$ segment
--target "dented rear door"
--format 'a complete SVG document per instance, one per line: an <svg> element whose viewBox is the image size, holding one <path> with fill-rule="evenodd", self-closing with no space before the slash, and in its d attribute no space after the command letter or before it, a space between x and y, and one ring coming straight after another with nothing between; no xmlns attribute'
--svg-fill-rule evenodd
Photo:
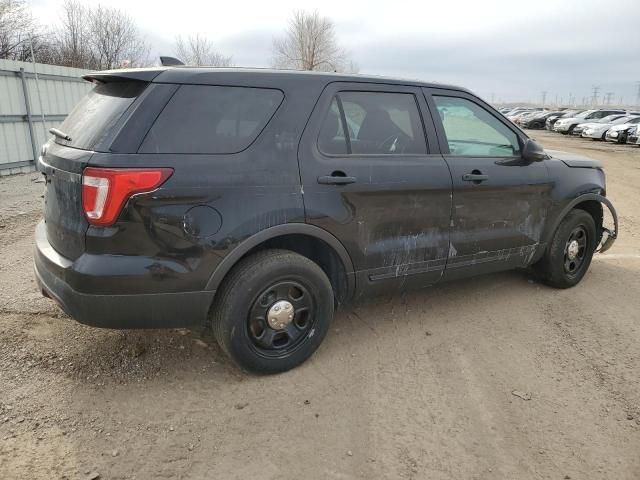
<svg viewBox="0 0 640 480"><path fill-rule="evenodd" d="M424 124L421 113L427 108L418 87L362 83L332 83L324 91L304 133L299 153L300 170L304 193L306 221L331 233L346 246L357 271L357 287L360 293L385 292L402 287L422 287L439 281L445 266L449 243L449 225L451 209L451 180L448 168L436 146L434 152L435 134L429 117Z"/></svg>

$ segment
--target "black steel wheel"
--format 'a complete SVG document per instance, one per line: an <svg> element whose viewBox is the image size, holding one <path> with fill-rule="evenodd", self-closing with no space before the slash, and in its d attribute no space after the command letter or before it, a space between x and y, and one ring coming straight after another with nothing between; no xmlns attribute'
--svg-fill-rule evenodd
<svg viewBox="0 0 640 480"><path fill-rule="evenodd" d="M262 291L254 301L247 319L247 333L258 353L267 356L280 356L285 355L294 350L313 328L316 315L316 301L306 286L299 282L291 280L285 280L269 286Z"/></svg>
<svg viewBox="0 0 640 480"><path fill-rule="evenodd" d="M595 223L592 216L584 210L574 209L567 214L558 227L542 258L532 267L541 279L549 285L558 288L568 288L574 286L581 281L588 269L597 244Z"/></svg>
<svg viewBox="0 0 640 480"><path fill-rule="evenodd" d="M587 242L588 238L586 230L584 226L580 225L573 229L566 242L564 252L564 270L567 275L574 275L579 272L587 253Z"/></svg>
<svg viewBox="0 0 640 480"><path fill-rule="evenodd" d="M225 279L212 308L212 324L215 336L222 349L242 368L257 373L274 373L286 371L304 362L318 347L328 332L334 313L334 300L332 286L324 271L310 259L291 251L274 249L259 252L240 261Z"/></svg>

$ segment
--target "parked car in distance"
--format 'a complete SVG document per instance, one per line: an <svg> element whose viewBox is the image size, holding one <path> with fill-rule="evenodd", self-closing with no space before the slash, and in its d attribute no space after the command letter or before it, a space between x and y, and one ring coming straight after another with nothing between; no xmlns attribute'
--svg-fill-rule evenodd
<svg viewBox="0 0 640 480"><path fill-rule="evenodd" d="M629 144L639 144L640 146L640 125L637 125L631 128L628 130L627 135L626 143Z"/></svg>
<svg viewBox="0 0 640 480"><path fill-rule="evenodd" d="M608 129L605 135L605 140L622 144L626 143L629 130L636 125L640 123L640 115L636 116L630 116L630 119L623 123L615 125Z"/></svg>
<svg viewBox="0 0 640 480"><path fill-rule="evenodd" d="M542 112L538 112L526 118L521 119L520 124L521 128L536 129L541 129L545 128L545 123L548 118L552 116L556 116L562 113L558 111L544 111Z"/></svg>
<svg viewBox="0 0 640 480"><path fill-rule="evenodd" d="M576 286L583 277L595 252L610 249L618 232L616 212L606 195L605 175L600 162L572 154L545 150L490 106L466 89L429 83L333 73L191 67L155 68L94 72L82 77L96 84L44 145L37 166L45 177L44 219L35 228L35 277L42 293L56 301L73 319L103 328L152 328L210 324L222 349L243 369L263 373L283 372L302 363L317 349L329 331L335 309L351 300L509 269L530 267L544 283L561 289ZM611 212L614 228L603 226L603 208Z"/></svg>
<svg viewBox="0 0 640 480"><path fill-rule="evenodd" d="M572 132L573 135L580 136L584 133L585 129L590 128L592 132L601 132L601 136L596 139L603 139L604 135L608 129L617 122L622 123L628 118L625 114L613 114L594 121L582 123L577 125Z"/></svg>
<svg viewBox="0 0 640 480"><path fill-rule="evenodd" d="M618 114L622 115L627 112L623 110L617 110L587 110L572 117L567 117L557 120L554 125L554 131L565 134L569 134L572 133L576 126L581 123L585 123L588 121L593 121L598 120L612 114Z"/></svg>
<svg viewBox="0 0 640 480"><path fill-rule="evenodd" d="M583 112L585 110L567 110L558 114L548 117L545 122L545 128L548 130L553 130L553 127L556 121L561 118L569 118L577 115Z"/></svg>
<svg viewBox="0 0 640 480"><path fill-rule="evenodd" d="M538 112L534 111L526 110L528 111L521 112L515 115L511 115L511 116L507 118L514 123L518 125L519 125L520 122L522 118L526 118Z"/></svg>
<svg viewBox="0 0 640 480"><path fill-rule="evenodd" d="M542 111L542 108L526 108L528 109L523 109L515 112L511 112L507 114L507 118L511 121L515 123L519 120L522 116L537 112Z"/></svg>
<svg viewBox="0 0 640 480"><path fill-rule="evenodd" d="M517 107L515 108L514 108L507 110L506 115L513 115L528 111L532 110L528 107Z"/></svg>

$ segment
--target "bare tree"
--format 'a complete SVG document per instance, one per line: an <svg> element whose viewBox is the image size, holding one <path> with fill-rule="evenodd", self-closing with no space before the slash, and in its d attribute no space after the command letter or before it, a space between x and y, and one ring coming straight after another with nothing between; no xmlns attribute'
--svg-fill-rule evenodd
<svg viewBox="0 0 640 480"><path fill-rule="evenodd" d="M301 11L295 11L283 36L273 40L273 66L277 68L290 68L304 70L337 71L343 72L358 68L349 59L348 53L339 46L333 22L329 18L321 16L317 10L311 13Z"/></svg>
<svg viewBox="0 0 640 480"><path fill-rule="evenodd" d="M93 67L93 57L89 42L90 35L89 26L89 21L90 10L77 0L65 0L62 8L61 25L55 35L56 39L56 45L57 63L61 65L72 67L81 68Z"/></svg>
<svg viewBox="0 0 640 480"><path fill-rule="evenodd" d="M92 52L93 60L97 69L110 69L128 66L135 66L146 64L148 57L149 47L141 36L133 19L124 12L114 8L103 7L99 5L91 11L89 18L90 31L89 44Z"/></svg>
<svg viewBox="0 0 640 480"><path fill-rule="evenodd" d="M0 58L5 59L27 61L31 60L31 43L33 40L33 48L35 54L49 47L47 37L33 18L24 0L0 0Z"/></svg>
<svg viewBox="0 0 640 480"><path fill-rule="evenodd" d="M232 57L223 55L215 50L213 44L210 40L203 36L197 35L187 37L185 41L181 36L176 36L175 47L175 53L177 57L188 65L200 66L207 65L205 66L228 67L232 65Z"/></svg>

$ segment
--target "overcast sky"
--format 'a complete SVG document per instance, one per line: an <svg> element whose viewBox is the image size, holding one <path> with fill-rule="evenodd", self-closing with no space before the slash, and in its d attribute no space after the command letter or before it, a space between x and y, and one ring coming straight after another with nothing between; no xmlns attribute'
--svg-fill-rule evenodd
<svg viewBox="0 0 640 480"><path fill-rule="evenodd" d="M319 10L321 14L334 20L338 37L360 68L360 73L387 75L458 84L471 89L488 100L521 101L541 101L541 91L546 90L548 99L591 96L592 86L599 85L602 93L614 92L616 104L621 95L626 103L634 103L640 77L640 0L463 0L404 2L398 1L324 0L320 2L301 0L269 1L247 0L179 1L101 0L101 4L125 10L137 21L140 29L152 46L152 55L172 54L175 36L201 33L212 39L221 53L232 56L235 65L264 67L270 64L272 39L283 31L290 15L295 9ZM31 0L34 13L45 23L57 22L61 0Z"/></svg>

